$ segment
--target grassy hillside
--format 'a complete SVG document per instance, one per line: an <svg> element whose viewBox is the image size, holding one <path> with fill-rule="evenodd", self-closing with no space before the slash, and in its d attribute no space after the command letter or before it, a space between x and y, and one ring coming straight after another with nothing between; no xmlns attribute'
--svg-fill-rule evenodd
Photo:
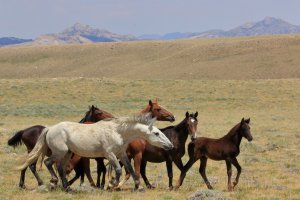
<svg viewBox="0 0 300 200"><path fill-rule="evenodd" d="M83 117L88 105L95 104L101 108L119 116L134 114L146 106L149 99L158 98L160 103L174 113L177 118L175 124L182 120L186 111L199 112L198 135L218 138L227 133L243 117L251 117L251 129L254 141L250 143L243 139L241 145L241 153L238 159L243 169L239 185L234 192L225 192L225 195L234 199L298 199L300 195L300 184L299 143L300 137L299 133L300 79L272 80L237 80L233 81L215 80L148 80L138 81L128 80L77 78L61 78L59 79L38 79L14 80L4 79L0 80L0 194L0 199L28 199L32 200L43 199L142 199L161 199L165 200L184 199L189 195L197 190L206 188L198 172L199 165L198 161L188 173L182 188L177 192L169 192L167 188L168 184L165 164L147 164L147 173L150 181L156 185L157 189L140 193L131 192L133 185L132 180L126 184L123 191L117 192L96 191L91 193L83 192L75 194L67 194L59 190L49 193L38 192L32 189L37 187L35 179L28 169L26 179L27 191L18 190L19 172L14 170L15 166L19 165L26 155L24 146L14 149L7 145L7 139L16 131L37 124L53 124L64 120L78 121ZM227 180L225 163L208 160L207 176L214 181L213 185L216 190L225 191ZM40 173L45 183L51 178L45 168ZM174 183L180 174L174 165ZM165 127L171 123L157 123L157 127ZM98 44L94 46L83 46L83 48L97 48ZM94 164L92 170L94 179L96 177ZM187 163L186 155L182 162ZM33 48L25 49L29 51L35 50ZM7 51L12 49L1 49L1 51ZM135 45L133 42L125 45ZM54 47L63 49L69 47Z"/></svg>
<svg viewBox="0 0 300 200"><path fill-rule="evenodd" d="M55 77L95 77L100 78L105 77L127 79L140 79L144 80L157 79L222 79L230 80L235 79L239 80L258 79L300 78L300 35L282 35L280 36L266 36L237 38L215 39L184 40L168 41L146 41L123 43L102 43L82 45L40 46L24 46L4 48L0 48L0 78L36 78L40 77L44 78Z"/></svg>

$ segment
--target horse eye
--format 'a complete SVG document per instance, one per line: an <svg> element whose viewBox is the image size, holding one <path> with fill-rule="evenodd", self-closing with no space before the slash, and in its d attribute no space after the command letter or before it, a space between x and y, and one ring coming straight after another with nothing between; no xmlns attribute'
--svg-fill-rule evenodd
<svg viewBox="0 0 300 200"><path fill-rule="evenodd" d="M159 133L158 132L154 132L155 135L158 136L159 136Z"/></svg>

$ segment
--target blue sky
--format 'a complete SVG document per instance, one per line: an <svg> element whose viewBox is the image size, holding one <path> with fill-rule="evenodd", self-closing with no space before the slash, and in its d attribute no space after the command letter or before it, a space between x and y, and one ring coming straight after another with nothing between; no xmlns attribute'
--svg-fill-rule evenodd
<svg viewBox="0 0 300 200"><path fill-rule="evenodd" d="M106 29L115 33L140 35L143 34L162 34L172 32L199 32L211 29L221 29L228 30L249 21L258 21L268 16L280 18L293 24L300 25L300 0L147 0L45 0L0 0L0 37L11 36L25 38L34 38L42 34L59 32L77 22L89 25L95 28Z"/></svg>

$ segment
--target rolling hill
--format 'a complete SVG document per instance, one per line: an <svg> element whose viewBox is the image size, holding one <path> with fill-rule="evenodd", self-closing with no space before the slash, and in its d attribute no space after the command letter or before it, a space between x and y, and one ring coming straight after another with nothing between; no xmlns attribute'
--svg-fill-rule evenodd
<svg viewBox="0 0 300 200"><path fill-rule="evenodd" d="M12 37L3 37L1 38L0 39L0 48L1 46L12 45L19 44L33 41L30 39L24 39Z"/></svg>
<svg viewBox="0 0 300 200"><path fill-rule="evenodd" d="M0 78L7 78L11 79L22 78L35 78L40 77L44 78L63 77L88 77L130 79L204 79L222 80L234 79L238 80L245 79L265 79L296 78L300 78L300 35L277 35L275 36L264 36L232 38L201 39L187 40L161 41L148 41L105 43L88 44L82 45L32 46L0 48Z"/></svg>

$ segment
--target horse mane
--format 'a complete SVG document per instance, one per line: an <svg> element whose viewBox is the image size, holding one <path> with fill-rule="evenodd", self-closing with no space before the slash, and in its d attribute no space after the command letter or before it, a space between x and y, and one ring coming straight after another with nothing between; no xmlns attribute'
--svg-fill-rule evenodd
<svg viewBox="0 0 300 200"><path fill-rule="evenodd" d="M123 117L107 119L108 120L113 120L118 123L123 124L140 123L145 125L149 125L154 123L156 120L156 118L152 118L152 116L150 112L143 114L134 115L130 117Z"/></svg>
<svg viewBox="0 0 300 200"><path fill-rule="evenodd" d="M232 136L236 134L238 129L239 129L240 125L240 122L237 124L231 129L230 130L224 137Z"/></svg>

